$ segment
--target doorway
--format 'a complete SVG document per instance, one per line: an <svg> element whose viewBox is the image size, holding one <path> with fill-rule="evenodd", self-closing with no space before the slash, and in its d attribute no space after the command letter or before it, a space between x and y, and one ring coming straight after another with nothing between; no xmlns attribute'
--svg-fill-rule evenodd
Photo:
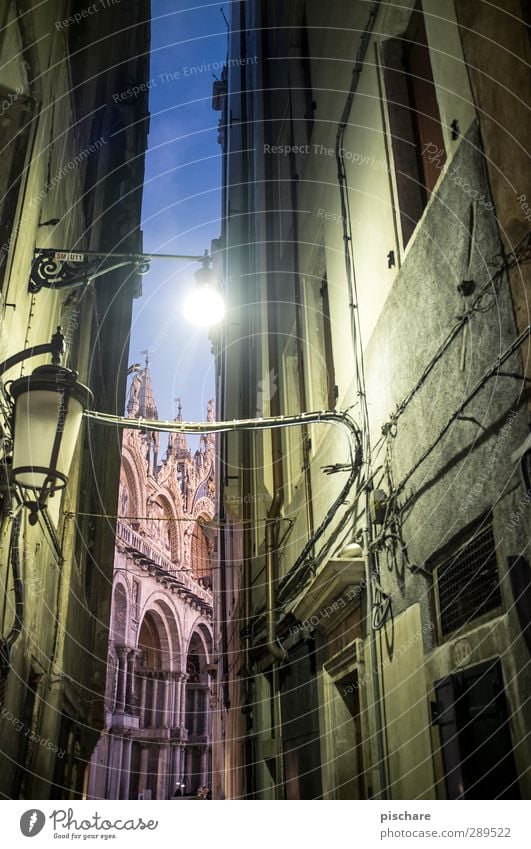
<svg viewBox="0 0 531 849"><path fill-rule="evenodd" d="M520 793L511 737L509 711L504 687L500 659L496 659L470 667L441 679L434 684L436 697L434 723L439 726L447 795L449 799L520 799Z"/></svg>

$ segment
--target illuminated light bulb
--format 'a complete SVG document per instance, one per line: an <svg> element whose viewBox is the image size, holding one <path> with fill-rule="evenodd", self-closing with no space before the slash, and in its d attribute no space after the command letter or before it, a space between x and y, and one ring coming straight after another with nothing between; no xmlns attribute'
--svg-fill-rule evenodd
<svg viewBox="0 0 531 849"><path fill-rule="evenodd" d="M187 295L183 308L183 314L188 321L198 326L208 326L216 324L223 320L225 313L224 299L213 282L213 274L206 264L195 273L196 281L196 287Z"/></svg>

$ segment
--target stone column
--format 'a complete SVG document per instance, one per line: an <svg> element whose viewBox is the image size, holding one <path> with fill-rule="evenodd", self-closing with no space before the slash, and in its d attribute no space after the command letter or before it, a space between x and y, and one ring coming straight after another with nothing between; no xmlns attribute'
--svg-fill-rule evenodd
<svg viewBox="0 0 531 849"><path fill-rule="evenodd" d="M128 648L124 646L116 648L118 659L117 686L116 703L116 711L124 711L126 696L127 661Z"/></svg>
<svg viewBox="0 0 531 849"><path fill-rule="evenodd" d="M200 692L199 688L196 684L194 688L193 707L193 714L192 721L193 733L197 735L199 732L199 708Z"/></svg>
<svg viewBox="0 0 531 849"><path fill-rule="evenodd" d="M212 736L212 729L213 707L213 694L212 690L209 686L206 690L205 695L206 702L205 703L205 718L206 728L205 733L210 739Z"/></svg>
<svg viewBox="0 0 531 849"><path fill-rule="evenodd" d="M208 688L204 687L199 690L198 721L199 733L203 736L208 736L207 712L208 692Z"/></svg>
<svg viewBox="0 0 531 849"><path fill-rule="evenodd" d="M125 701L127 713L134 713L136 707L138 703L137 698L135 674L136 676L136 664L137 658L140 653L138 650L133 649L128 652L127 657L127 674L126 699Z"/></svg>
<svg viewBox="0 0 531 849"><path fill-rule="evenodd" d="M157 710L158 688L159 682L158 677L158 673L154 672L152 677L153 683L152 697L151 706L151 720L150 725L155 728L157 724Z"/></svg>
<svg viewBox="0 0 531 849"><path fill-rule="evenodd" d="M193 754L191 746L187 746L185 749L185 769L184 769L186 785L186 792L189 794L193 794L197 788L197 777L192 774L193 766Z"/></svg>
<svg viewBox="0 0 531 849"><path fill-rule="evenodd" d="M156 798L159 800L166 800L171 794L168 790L169 754L169 745L159 747L157 771L157 779L156 783L157 787L157 794Z"/></svg>
<svg viewBox="0 0 531 849"><path fill-rule="evenodd" d="M171 673L168 672L163 673L161 684L163 689L162 709L161 726L166 727L171 726L171 719L169 711L170 699Z"/></svg>
<svg viewBox="0 0 531 849"><path fill-rule="evenodd" d="M130 777L131 765L132 739L123 739L123 747L120 782L120 799L129 799Z"/></svg>
<svg viewBox="0 0 531 849"><path fill-rule="evenodd" d="M181 781L180 768L180 748L178 744L172 744L171 749L171 771L170 769L171 781L170 791L172 798L175 793L177 785Z"/></svg>
<svg viewBox="0 0 531 849"><path fill-rule="evenodd" d="M146 744L142 745L141 743L140 765L139 774L139 793L146 789L147 782L147 777L149 761L149 745Z"/></svg>
<svg viewBox="0 0 531 849"><path fill-rule="evenodd" d="M111 741L108 765L108 798L113 799L120 799L120 782L122 758L123 737L116 735L111 735L110 739Z"/></svg>
<svg viewBox="0 0 531 849"><path fill-rule="evenodd" d="M168 699L168 711L167 726L171 728L173 724L175 700L174 672L168 672L168 688L169 692Z"/></svg>
<svg viewBox="0 0 531 849"><path fill-rule="evenodd" d="M201 775L200 784L208 786L208 749L206 746L202 748L201 755Z"/></svg>
<svg viewBox="0 0 531 849"><path fill-rule="evenodd" d="M186 710L187 682L189 677L187 673L183 673L181 680L181 703L180 708L181 712L179 725L184 728L186 728Z"/></svg>
<svg viewBox="0 0 531 849"><path fill-rule="evenodd" d="M146 699L147 677L145 673L143 673L141 681L140 704L140 727L144 727L145 723Z"/></svg>
<svg viewBox="0 0 531 849"><path fill-rule="evenodd" d="M180 781L183 782L185 775L185 758L186 748L184 744L179 747L179 769Z"/></svg>
<svg viewBox="0 0 531 849"><path fill-rule="evenodd" d="M181 723L181 705L183 685L183 673L177 671L174 675L174 705L172 725L175 727L180 727Z"/></svg>

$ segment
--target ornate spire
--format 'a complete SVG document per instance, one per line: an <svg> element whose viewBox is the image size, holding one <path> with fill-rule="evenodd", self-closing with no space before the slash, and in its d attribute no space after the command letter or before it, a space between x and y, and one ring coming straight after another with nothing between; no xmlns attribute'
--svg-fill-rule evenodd
<svg viewBox="0 0 531 849"><path fill-rule="evenodd" d="M140 381L137 398L138 404L138 409L136 413L140 418L153 419L158 419L158 413L154 398L153 388L150 375L148 350L140 352L145 355L145 368L139 373Z"/></svg>
<svg viewBox="0 0 531 849"><path fill-rule="evenodd" d="M129 373L134 374L129 393L129 398L127 406L128 416L151 419L158 419L158 413L155 402L149 367L149 360L146 350L140 353L146 354L144 367L143 370L139 364L135 364L129 369Z"/></svg>
<svg viewBox="0 0 531 849"><path fill-rule="evenodd" d="M201 442L205 457L208 460L212 460L214 456L215 450L216 438L215 434L206 434L202 436ZM214 409L215 401L212 399L208 401L207 410L207 422L215 422Z"/></svg>
<svg viewBox="0 0 531 849"><path fill-rule="evenodd" d="M183 457L188 456L188 448L185 433L177 433L175 436L174 446L177 456L182 458ZM177 407L178 411L174 421L183 422L182 405L182 400L180 396L174 399L178 406Z"/></svg>

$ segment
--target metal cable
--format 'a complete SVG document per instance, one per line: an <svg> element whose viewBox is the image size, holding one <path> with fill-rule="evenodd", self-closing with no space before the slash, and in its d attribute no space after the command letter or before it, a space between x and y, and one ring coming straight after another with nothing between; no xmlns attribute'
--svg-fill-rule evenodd
<svg viewBox="0 0 531 849"><path fill-rule="evenodd" d="M217 422L187 422L134 419L88 410L84 416L95 422L125 429L166 432L203 434L208 433L222 433L246 430L264 430L322 423L332 424L346 429L349 440L350 460L350 473L339 494L330 507L321 523L309 539L293 565L279 583L277 597L285 603L293 592L296 580L306 573L314 561L308 561L308 554L327 529L350 491L361 470L363 455L361 434L358 425L348 412L334 411L319 411L303 413L292 416L278 416L255 419L245 419Z"/></svg>
<svg viewBox="0 0 531 849"><path fill-rule="evenodd" d="M453 413L439 433L437 437L421 455L397 486L394 493L395 499L404 489L406 484L420 466L440 442L451 426L459 417L463 411L485 385L489 379L495 375L503 363L512 355L531 333L531 324L529 324L512 342L483 375L466 398L461 403Z"/></svg>

